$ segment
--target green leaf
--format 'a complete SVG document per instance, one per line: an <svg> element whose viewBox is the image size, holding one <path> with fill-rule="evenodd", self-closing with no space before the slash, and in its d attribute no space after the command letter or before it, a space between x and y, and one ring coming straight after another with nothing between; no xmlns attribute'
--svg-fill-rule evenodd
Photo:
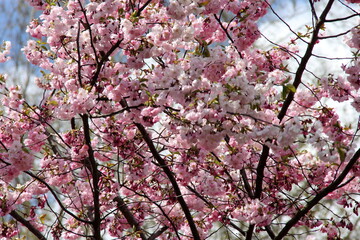
<svg viewBox="0 0 360 240"><path fill-rule="evenodd" d="M251 103L250 106L251 109L254 110L261 111L261 108L259 103Z"/></svg>
<svg viewBox="0 0 360 240"><path fill-rule="evenodd" d="M44 224L45 220L46 220L47 216L46 214L41 214L43 215L40 215L39 219L42 224Z"/></svg>
<svg viewBox="0 0 360 240"><path fill-rule="evenodd" d="M210 0L209 0L202 2L198 4L200 8L201 7L204 7L210 3Z"/></svg>
<svg viewBox="0 0 360 240"><path fill-rule="evenodd" d="M47 103L48 105L57 106L59 105L57 101L53 100L51 100L47 101Z"/></svg>
<svg viewBox="0 0 360 240"><path fill-rule="evenodd" d="M207 46L205 46L203 47L202 56L205 57L210 57L210 52Z"/></svg>
<svg viewBox="0 0 360 240"><path fill-rule="evenodd" d="M281 95L282 99L286 99L287 95L291 92L295 93L296 91L296 89L294 85L290 84L285 84L287 85L282 85L283 88L282 91Z"/></svg>
<svg viewBox="0 0 360 240"><path fill-rule="evenodd" d="M219 103L219 96L217 96L217 97L208 102L207 105L210 105L214 104L218 105Z"/></svg>
<svg viewBox="0 0 360 240"><path fill-rule="evenodd" d="M214 158L214 164L218 166L222 166L222 164L218 159Z"/></svg>
<svg viewBox="0 0 360 240"><path fill-rule="evenodd" d="M289 89L284 85L283 84L282 94L281 92L281 97L283 100L286 99L288 92L289 94Z"/></svg>
<svg viewBox="0 0 360 240"><path fill-rule="evenodd" d="M5 75L1 74L0 75L0 83L5 83L6 82L6 78Z"/></svg>
<svg viewBox="0 0 360 240"><path fill-rule="evenodd" d="M344 162L346 157L346 153L344 149L341 147L337 147L337 150L339 154L340 160L342 162Z"/></svg>
<svg viewBox="0 0 360 240"><path fill-rule="evenodd" d="M283 81L282 84L287 84L291 79L291 77L289 75L286 79L286 80Z"/></svg>
<svg viewBox="0 0 360 240"><path fill-rule="evenodd" d="M296 91L296 90L295 86L291 84L287 84L286 87L287 88L292 92L295 93Z"/></svg>

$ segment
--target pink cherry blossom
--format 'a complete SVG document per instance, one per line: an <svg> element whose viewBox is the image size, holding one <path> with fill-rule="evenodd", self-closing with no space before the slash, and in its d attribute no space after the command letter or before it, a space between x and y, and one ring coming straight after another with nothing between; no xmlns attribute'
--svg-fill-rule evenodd
<svg viewBox="0 0 360 240"><path fill-rule="evenodd" d="M276 32L269 37L264 24L278 10L268 2L251 0L175 1L76 0L62 1L27 0L29 4L40 11L38 17L30 22L26 31L32 37L22 49L28 61L40 70L33 86L43 93L38 99L28 99L20 86L12 86L5 75L1 75L0 152L0 213L3 217L0 232L5 238L20 237L28 230L39 238L70 239L102 239L110 236L119 239L209 239L222 238L270 239L300 238L311 232L310 239L317 235L334 239L344 232L353 232L359 204L359 124L347 124L333 103L339 102L356 113L360 113L359 87L359 60L355 53L352 57L344 58L329 50L326 57L317 54L317 50L330 34L337 45L345 41L349 53L359 48L359 30L353 20L356 14L344 16L340 8L348 11L356 1L348 1L334 7L331 0L321 3L307 2L314 24L304 22L307 33L296 30L284 17L282 24L289 24L287 36L278 43ZM335 35L326 29L329 23L342 23L352 24L344 40L340 29ZM10 43L5 41L0 50L0 63L9 60ZM320 71L311 64L319 59L325 62ZM331 59L338 71L331 72L326 64ZM345 120L352 121L350 113Z"/></svg>
<svg viewBox="0 0 360 240"><path fill-rule="evenodd" d="M11 46L11 42L7 41L5 41L0 48L0 63L2 63L7 61L11 58L6 55L9 55Z"/></svg>

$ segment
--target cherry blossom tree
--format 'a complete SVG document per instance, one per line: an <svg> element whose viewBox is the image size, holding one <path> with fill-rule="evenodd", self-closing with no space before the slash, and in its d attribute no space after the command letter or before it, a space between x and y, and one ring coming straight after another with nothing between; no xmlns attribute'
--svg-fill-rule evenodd
<svg viewBox="0 0 360 240"><path fill-rule="evenodd" d="M274 46L265 50L257 47L257 40L266 38L258 28L258 21L274 9L267 0L199 0L193 1L120 0L27 0L30 5L42 12L38 19L31 21L27 30L32 38L23 49L28 61L40 69L43 76L36 78L36 87L44 93L35 106L21 96L21 87L5 85L7 75L1 75L0 160L1 237L17 239L25 229L39 239L213 239L217 236L226 239L311 239L322 234L329 239L339 239L353 229L359 206L360 147L358 134L360 125L346 125L340 120L338 112L328 102L341 102L360 114L360 69L359 60L360 36L358 0L337 0L307 1L314 24L306 26L306 32L294 32L289 25L290 38L284 43L270 42ZM320 77L310 71L309 60L319 58L337 59L337 54L329 49L330 58L313 54L318 45L330 39L345 42L352 57L338 67L339 73L329 73ZM326 26L347 21L352 23L352 28L329 35ZM0 62L9 61L10 42L4 42L1 47ZM340 12L341 7L349 14L333 18L329 14Z"/></svg>

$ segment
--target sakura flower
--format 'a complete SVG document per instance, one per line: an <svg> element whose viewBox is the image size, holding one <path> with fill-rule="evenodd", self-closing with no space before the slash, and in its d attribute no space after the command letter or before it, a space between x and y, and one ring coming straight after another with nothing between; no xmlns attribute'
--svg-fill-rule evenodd
<svg viewBox="0 0 360 240"><path fill-rule="evenodd" d="M2 63L7 61L11 58L6 55L9 55L11 46L11 42L7 41L5 41L0 48L0 63Z"/></svg>

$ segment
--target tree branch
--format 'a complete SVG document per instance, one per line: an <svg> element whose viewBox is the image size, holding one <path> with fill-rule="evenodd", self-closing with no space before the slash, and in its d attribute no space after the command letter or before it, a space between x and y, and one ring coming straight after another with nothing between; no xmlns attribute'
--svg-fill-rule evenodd
<svg viewBox="0 0 360 240"><path fill-rule="evenodd" d="M234 44L234 41L231 36L227 30L228 29L223 26L220 18L222 16L218 17L215 13L214 16L214 17L217 21L222 29L225 33L228 38L233 45L237 51L241 59L243 58L242 54L241 53L238 49Z"/></svg>
<svg viewBox="0 0 360 240"><path fill-rule="evenodd" d="M81 218L77 216L68 210L68 208L64 206L59 198L56 193L47 182L34 174L32 172L28 171L23 171L27 174L38 181L45 185L49 190L52 194L56 201L59 205L62 210L63 210L72 217L78 221L89 224L93 223L92 222Z"/></svg>
<svg viewBox="0 0 360 240"><path fill-rule="evenodd" d="M84 29L89 31L90 40L90 44L93 51L95 60L97 65L99 65L99 62L97 52L93 42L94 38L93 37L90 23L87 17L86 11L83 6L80 0L78 2L78 3L84 16L85 22L85 24L81 19L80 22L84 27Z"/></svg>
<svg viewBox="0 0 360 240"><path fill-rule="evenodd" d="M275 235L270 226L265 226L265 229L271 239L274 239L275 237Z"/></svg>
<svg viewBox="0 0 360 240"><path fill-rule="evenodd" d="M340 175L330 184L325 188L318 192L318 194L310 201L308 203L305 207L295 214L295 216L287 222L285 226L274 239L275 240L279 240L286 236L290 229L303 217L317 204L318 204L320 200L327 196L328 194L337 189L337 188L342 182L353 167L359 159L360 157L360 147L350 160Z"/></svg>
<svg viewBox="0 0 360 240"><path fill-rule="evenodd" d="M181 191L172 171L170 170L165 161L160 155L157 151L151 139L143 125L138 123L134 123L142 135L143 138L147 144L153 156L157 161L164 172L166 174L172 185L175 193L176 194L176 198L182 209L189 224L193 237L194 240L199 240L201 239L199 234L197 228L190 211L182 195Z"/></svg>
<svg viewBox="0 0 360 240"><path fill-rule="evenodd" d="M240 172L242 179L243 180L245 189L251 199L254 199L254 195L252 191L251 187L247 178L245 169L241 169Z"/></svg>
<svg viewBox="0 0 360 240"><path fill-rule="evenodd" d="M303 42L306 43L308 42L306 41L300 36L299 35L299 34L295 32L287 22L278 14L267 0L265 0L266 3L272 12L280 21L286 25L289 30L290 31L299 39Z"/></svg>
<svg viewBox="0 0 360 240"><path fill-rule="evenodd" d="M207 204L209 208L213 208L216 209L216 206L215 206L210 202L207 200L199 193L193 188L189 186L186 187L192 192L199 198ZM244 236L246 236L246 232L240 228L235 224L232 221L231 223L231 219L227 218L226 220L228 221L229 225L238 231L240 231L238 232Z"/></svg>
<svg viewBox="0 0 360 240"><path fill-rule="evenodd" d="M246 233L246 240L252 240L252 237L255 226L254 224L250 224L247 232Z"/></svg>
<svg viewBox="0 0 360 240"><path fill-rule="evenodd" d="M91 86L93 87L95 84L98 78L102 68L105 62L107 62L110 56L120 45L122 41L122 39L116 42L106 54L103 55L101 59L97 65L96 71L94 75L91 80Z"/></svg>
<svg viewBox="0 0 360 240"><path fill-rule="evenodd" d="M232 227L238 231L241 233L239 234L243 234L241 235L246 236L246 232L240 228L232 222L230 220L230 223L229 223L231 227Z"/></svg>
<svg viewBox="0 0 360 240"><path fill-rule="evenodd" d="M77 71L79 86L82 87L83 87L82 84L82 79L81 74L82 68L81 61L80 44L80 22L78 22L78 29L76 41L77 49L77 53L78 57L76 61L77 61L78 67Z"/></svg>
<svg viewBox="0 0 360 240"><path fill-rule="evenodd" d="M117 206L118 208L124 216L129 224L133 227L135 228L136 232L138 232L139 233L142 240L146 240L147 239L142 228L129 209L126 205L122 198L119 196L115 197L113 200L117 202ZM165 228L164 232L166 230Z"/></svg>
<svg viewBox="0 0 360 240"><path fill-rule="evenodd" d="M360 16L359 15L358 13L354 14L353 14L346 17L333 19L325 20L325 22L334 22L346 20L356 16Z"/></svg>
<svg viewBox="0 0 360 240"><path fill-rule="evenodd" d="M150 4L152 0L148 0L142 7L140 7L136 14L137 18L138 17L140 16L142 11Z"/></svg>
<svg viewBox="0 0 360 240"><path fill-rule="evenodd" d="M331 35L327 36L318 37L319 40L321 40L333 38L337 38L344 35L349 34L347 33L351 32L352 29L350 29L346 31L335 35Z"/></svg>
<svg viewBox="0 0 360 240"><path fill-rule="evenodd" d="M330 10L334 1L335 0L329 0L329 1L323 12L320 17L313 32L311 41L310 42L304 55L296 72L295 77L293 84L296 90L297 89L301 82L303 73L312 54L314 47L319 38L319 32L323 26L325 22L326 17ZM294 98L295 94L294 92L290 91L290 92L287 97L283 104L283 106L280 111L278 115L278 118L281 122L285 116L288 109Z"/></svg>
<svg viewBox="0 0 360 240"><path fill-rule="evenodd" d="M269 147L265 145L263 145L263 149L260 157L259 162L257 169L256 186L254 197L259 199L261 196L261 194L263 189L262 185L263 187L264 170L266 166L266 162L269 154Z"/></svg>
<svg viewBox="0 0 360 240"><path fill-rule="evenodd" d="M94 218L92 222L94 238L97 240L103 239L101 237L101 222L100 199L100 193L99 186L100 174L97 168L97 164L94 155L94 151L93 151L91 143L90 130L88 119L89 118L87 114L86 114L81 115L81 116L83 124L83 128L85 140L85 143L88 147L88 158L83 161L85 161L84 165L88 167L91 172L92 176L93 189L94 211Z"/></svg>
<svg viewBox="0 0 360 240"><path fill-rule="evenodd" d="M32 233L39 239L42 240L46 240L45 236L37 229L28 221L21 216L14 210L10 212L10 215L16 220L22 224Z"/></svg>
<svg viewBox="0 0 360 240"><path fill-rule="evenodd" d="M165 226L163 227L151 235L148 239L149 240L157 240L155 239L159 236L169 228L166 226Z"/></svg>
<svg viewBox="0 0 360 240"><path fill-rule="evenodd" d="M160 204L159 204L150 197L143 193L140 193L134 190L135 189L128 188L125 186L123 187L125 187L129 190L133 191L136 195L143 197L147 199L152 203L157 206L163 215L169 222L175 232L176 235L179 240L181 239L174 223L172 220L165 211ZM153 233L150 237L150 238L153 236L159 236L158 233L159 232L166 227L167 230L170 227L166 226L165 226L159 230L158 231Z"/></svg>
<svg viewBox="0 0 360 240"><path fill-rule="evenodd" d="M263 188L263 184L264 172L266 166L266 162L269 154L269 147L264 144L257 168L257 175L255 183L256 183L254 196L252 197L255 199L260 199L262 192ZM255 228L256 227L252 224L251 224L246 234L246 240L251 240L253 232ZM251 198L251 195L248 196ZM252 191L249 192L252 193Z"/></svg>

